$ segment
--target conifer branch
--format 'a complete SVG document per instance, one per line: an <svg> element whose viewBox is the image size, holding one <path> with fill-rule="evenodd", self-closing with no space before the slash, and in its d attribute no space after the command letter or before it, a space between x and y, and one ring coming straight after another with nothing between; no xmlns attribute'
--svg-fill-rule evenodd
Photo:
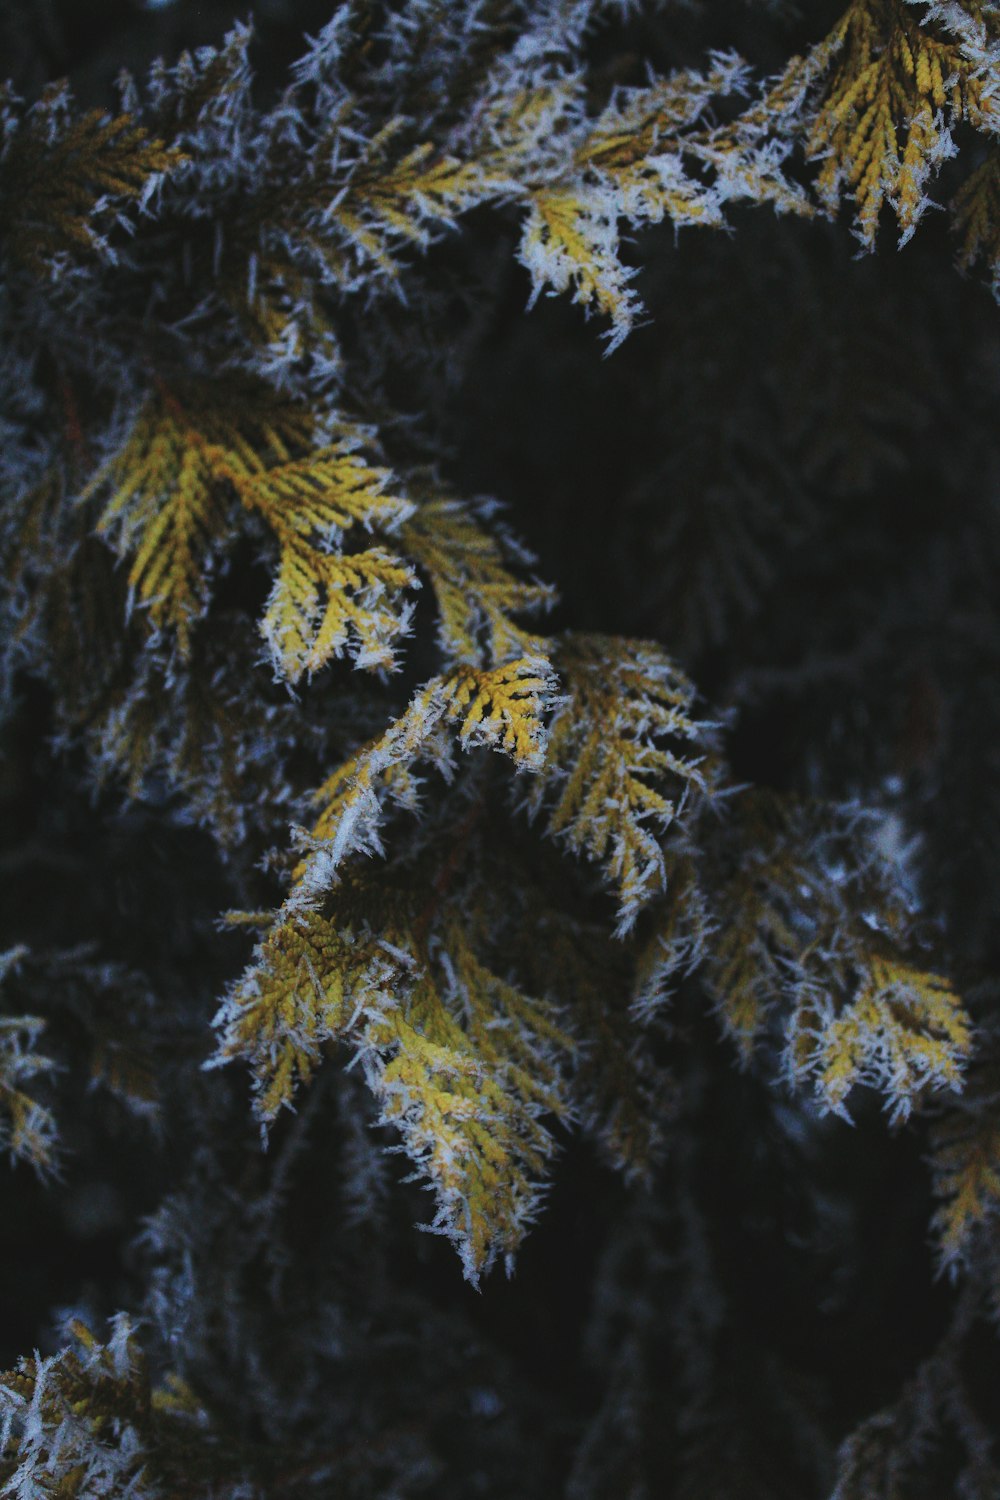
<svg viewBox="0 0 1000 1500"><path fill-rule="evenodd" d="M548 832L561 838L574 853L583 854L601 867L604 880L617 891L619 936L629 932L640 909L666 888L667 876L664 837L676 839L716 791L719 768L710 726L691 717L695 691L667 658L650 643L614 640L597 636L566 636L555 659L567 687L566 700L553 717L545 764L526 801L532 817L545 811Z"/></svg>
<svg viewBox="0 0 1000 1500"><path fill-rule="evenodd" d="M0 90L0 124L3 144L0 150L0 220L3 247L17 265L37 277L54 278L61 260L98 255L113 261L116 255L110 236L116 224L129 224L123 213L130 206L145 207L164 177L184 161L183 153L153 137L129 113L113 117L94 109L74 118L71 98L66 84L54 84L29 109L23 109L8 87Z"/></svg>

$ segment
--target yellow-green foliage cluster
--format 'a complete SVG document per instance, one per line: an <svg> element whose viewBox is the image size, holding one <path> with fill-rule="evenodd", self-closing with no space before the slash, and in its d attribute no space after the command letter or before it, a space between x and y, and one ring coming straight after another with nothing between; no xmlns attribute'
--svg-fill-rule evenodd
<svg viewBox="0 0 1000 1500"><path fill-rule="evenodd" d="M569 849L598 863L618 896L618 935L629 932L640 909L668 887L668 864L664 846L666 835L676 857L676 841L669 837L676 821L680 827L714 788L720 773L708 725L693 718L694 688L665 656L647 643L612 640L597 636L569 636L561 643L556 661L568 689L552 720L548 756L528 798L532 814L548 804L547 831L563 839Z"/></svg>
<svg viewBox="0 0 1000 1500"><path fill-rule="evenodd" d="M150 1500L166 1492L181 1493L196 1475L212 1473L199 1430L205 1416L189 1389L175 1378L155 1388L144 1354L128 1318L123 1313L113 1319L110 1339L102 1344L83 1321L71 1318L65 1332L72 1341L57 1356L23 1358L15 1369L0 1373L0 1479L7 1493L42 1494L55 1500L87 1500L92 1495Z"/></svg>
<svg viewBox="0 0 1000 1500"><path fill-rule="evenodd" d="M769 1025L778 1027L787 1081L813 1087L820 1106L845 1115L849 1092L865 1085L885 1091L895 1119L905 1116L929 1091L959 1089L971 1042L969 1020L953 988L913 958L909 924L867 830L829 808L808 809L769 795L744 792L719 804L721 767L712 729L691 717L693 691L682 675L651 644L575 635L552 643L555 670L531 659L490 671L459 669L422 687L403 716L334 772L314 797L320 815L302 841L291 894L216 1020L223 1033L215 1063L241 1058L252 1065L257 1116L266 1127L313 1076L327 1043L345 1043L361 1061L385 1122L399 1126L406 1151L437 1194L435 1227L452 1236L473 1279L500 1253L509 1257L530 1221L540 1172L553 1148L538 1116L598 1119L610 1076L618 1090L604 1140L626 1170L637 1170L650 1148L635 1120L645 1088L640 1036L660 1014L678 978L698 967L745 1062ZM542 926L548 962L537 963L535 927L509 927L532 920L500 882L533 890L524 848L496 861L496 791L487 779L459 776L452 750L503 750L525 776L529 819L546 809L548 837L593 864L618 898L618 926L597 941L551 890ZM381 874L358 861L384 851L380 830L388 818L421 811L420 762L452 786L443 811L410 832L394 821L394 856ZM622 970L629 999L624 1016L615 1017ZM596 1078L587 1055L605 1050ZM489 1140L489 1172L479 1158Z"/></svg>
<svg viewBox="0 0 1000 1500"><path fill-rule="evenodd" d="M644 78L626 58L621 83L586 61L601 5L433 5L343 8L310 47L271 112L253 99L248 29L125 88L123 113L76 112L64 87L26 108L10 91L0 97L0 270L10 282L12 364L0 373L17 392L4 453L5 688L21 671L37 685L57 747L100 795L112 790L157 827L209 830L222 886L260 940L213 971L214 1049L203 996L164 1003L185 1039L160 1075L140 1037L146 1011L127 986L72 1019L85 1077L150 1115L179 1075L221 1114L232 1103L219 1067L250 1075L250 1108L239 1091L240 1124L300 1145L323 1084L354 1071L329 1118L407 1159L406 1170L434 1199L426 1228L450 1241L470 1282L515 1259L568 1142L582 1135L627 1182L652 1179L676 1146L677 1253L708 1279L715 1249L697 1245L689 1147L673 1139L676 1111L740 1091L735 1063L831 1136L877 1095L892 1129L929 1116L941 1264L971 1266L1000 1202L1000 1097L990 1043L880 816L843 800L744 785L724 715L703 707L683 645L610 633L597 600L583 630L546 615L558 602L492 499L463 494L448 441L408 407L407 375L430 353L446 365L465 268L434 253L468 229L484 279L493 235L529 303L564 293L600 321L611 353L644 317L633 261L640 230L735 229L746 206L831 218L850 200L856 235L870 251L888 209L908 242L947 163L969 154L952 208L962 264L1000 263L997 7L984 1L852 0L830 32L768 79L732 53ZM126 1320L103 1346L78 1322L74 1348L0 1377L0 1493L28 1497L134 1496L215 1494L199 1433L217 1419L180 1384L158 1394ZM33 1086L59 1070L40 1050L48 1020L33 1012L0 1016L0 1143L41 1172L52 1168L56 1120ZM732 595L744 592L759 538L784 526L779 455L747 478L761 513L697 493L687 514L711 533L706 571L729 569ZM879 1453L877 1423L843 1457L844 1495L863 1492ZM886 806L902 779L882 763L864 784ZM717 1340L709 1291L687 1344ZM129 925L134 886L124 879L111 926ZM176 940L163 895L154 904L160 946ZM615 506L628 464L616 452L607 467ZM596 577L614 539L595 526ZM466 32L430 42L460 12ZM719 445L742 436L719 412Z"/></svg>
<svg viewBox="0 0 1000 1500"><path fill-rule="evenodd" d="M180 398L164 389L140 411L121 446L88 484L83 497L106 496L97 527L129 561L128 586L132 603L146 610L153 625L175 631L183 654L190 654L190 631L208 609L213 556L237 535L237 507L265 524L277 551L274 584L260 625L276 674L293 683L349 651L356 666L372 671L394 665L396 638L407 632L411 608L407 596L426 574L439 607L441 648L459 660L503 661L541 646L540 638L518 626L512 616L545 608L553 599L552 589L516 578L505 564L502 544L460 502L432 496L416 502L391 493L392 474L363 455L372 435L293 404L273 405L260 390L241 401L228 392L195 388ZM380 544L364 545L373 534Z"/></svg>
<svg viewBox="0 0 1000 1500"><path fill-rule="evenodd" d="M722 920L710 948L707 977L725 1026L747 1060L776 1006L783 1012L786 1075L797 1085L811 1083L822 1107L846 1114L845 1099L857 1084L868 1084L886 1091L896 1118L905 1117L925 1088L959 1089L971 1046L971 1022L951 984L906 956L910 916L893 891L886 869L863 826L834 826L830 809L809 808L762 793L742 793L735 811L749 832L746 857L719 890Z"/></svg>
<svg viewBox="0 0 1000 1500"><path fill-rule="evenodd" d="M53 274L59 258L82 254L115 254L106 234L128 205L145 202L154 192L162 175L174 169L183 158L180 151L153 137L127 113L112 117L98 109L75 116L68 88L63 84L50 86L16 124L15 103L8 87L0 87L0 116L6 124L4 148L0 160L0 218L4 225L4 245L20 265L38 277Z"/></svg>
<svg viewBox="0 0 1000 1500"><path fill-rule="evenodd" d="M561 1117L567 1108L558 1085L557 1062L573 1048L551 1007L528 996L479 958L490 938L434 887L424 901L425 886L346 878L321 909L286 914L262 944L258 962L229 1003L223 1055L251 1057L260 1087L255 1108L265 1122L290 1100L296 1082L307 1082L326 1040L348 1043L360 1061L384 1123L396 1126L407 1154L435 1190L437 1208L431 1227L455 1241L471 1280L499 1254L510 1258L535 1210L540 1170L555 1148L544 1119Z"/></svg>
<svg viewBox="0 0 1000 1500"><path fill-rule="evenodd" d="M961 1264L969 1264L984 1230L1000 1210L1000 1080L997 1073L995 1039L991 1033L983 1038L962 1097L950 1101L934 1123L931 1163L939 1205L935 1216L934 1227L941 1264L954 1273ZM994 1254L992 1295L995 1299L1000 1290Z"/></svg>
<svg viewBox="0 0 1000 1500"><path fill-rule="evenodd" d="M779 157L751 146L712 123L711 101L739 93L745 77L739 59L719 57L707 73L684 72L620 94L595 119L584 118L580 85L572 79L531 96L504 100L500 123L506 158L519 162L525 154L518 138L527 120L535 131L559 123L569 130L571 149L527 194L529 210L520 245L520 256L532 275L533 300L544 290L572 292L574 300L611 320L610 351L621 344L641 312L641 301L629 284L635 272L621 259L620 221L634 228L668 219L675 227L721 226L725 221L725 207L732 202L770 203L779 211L805 211L803 195L781 174Z"/></svg>
<svg viewBox="0 0 1000 1500"><path fill-rule="evenodd" d="M383 491L388 475L358 454L359 435L323 431L316 414L290 406L276 408L259 397L243 406L228 394L192 391L183 403L167 391L140 412L123 446L99 472L86 492L111 492L97 526L103 534L114 530L120 552L130 557L129 588L136 602L148 608L153 624L175 628L186 653L192 623L204 614L208 600L208 571L212 549L234 534L228 505L237 500L249 515L261 517L272 534L278 551L276 577L261 626L277 672L293 682L351 647L358 665L371 668L392 663L392 640L406 624L397 596L414 581L411 570L380 547L344 552L340 543L353 528L392 532L411 508Z"/></svg>
<svg viewBox="0 0 1000 1500"><path fill-rule="evenodd" d="M313 808L289 865L290 887L251 966L221 1006L219 1057L251 1064L257 1116L266 1127L314 1073L328 1043L360 1056L380 1112L437 1195L436 1225L459 1245L468 1275L512 1251L533 1213L556 1121L592 1120L626 1171L643 1156L643 1028L658 1025L673 987L697 968L743 1059L776 1027L785 1080L839 1113L857 1085L881 1088L901 1118L930 1090L958 1088L970 1046L969 1022L954 991L916 957L906 916L856 838L842 830L843 868L830 855L824 819L761 793L728 794L719 732L695 714L695 688L656 644L568 632L549 639L524 623L555 602L489 502L458 499L428 466L391 464L392 413L367 423L339 375L336 299L404 275L410 256L476 206L522 216L518 253L538 294L565 291L607 320L614 348L641 310L621 253L623 225L720 226L735 202L809 213L807 190L790 175L793 140L819 163L818 202L830 211L851 191L866 245L888 200L908 237L958 125L993 131L989 6L919 8L902 0L855 0L829 35L755 98L752 72L733 55L596 98L581 72L505 57L483 73L467 119L435 139L433 117L398 109L383 120L329 70L342 54L337 26L316 42L278 116L250 144L248 33L238 27L222 50L153 72L146 115L74 117L65 91L24 112L10 96L2 191L31 199L34 229L5 226L13 255L34 271L93 236L98 194L155 216L154 193L209 227L157 288L174 318L206 329L198 361L154 353L95 457L82 431L79 390L62 385L71 456L22 492L12 558L25 639L58 661L90 655L89 690L70 666L60 691L67 725L86 736L103 780L119 778L136 797L160 776L232 850L278 806ZM248 547L271 581L256 622L276 683L302 688L346 663L374 684L336 698L341 725L297 746L294 705L263 693L239 590ZM522 932L516 892L533 889L538 859L552 961L540 969ZM408 636L426 619L412 654L437 668L416 691L388 691L389 674L409 665ZM9 1078L24 1077L30 1053L23 1031L11 1031ZM612 1101L592 1055L604 1045L625 1101ZM314 759L313 793L288 770L295 748ZM237 167L241 151L259 158L259 182L248 196ZM963 212L978 245L990 228L970 197ZM186 285L198 272L209 290L182 318ZM17 1105L13 1137L22 1151L35 1115ZM506 784L478 748L502 752L516 776ZM390 863L361 868L391 830ZM123 566L115 575L94 554L108 542ZM222 379L209 376L210 350L225 351ZM31 196L27 175L44 167L45 193ZM282 132L297 117L299 159ZM488 884L480 842L498 864Z"/></svg>
<svg viewBox="0 0 1000 1500"><path fill-rule="evenodd" d="M958 151L952 130L964 122L990 137L1000 126L991 51L996 39L996 17L992 6L975 3L966 6L916 5L910 0L854 0L825 39L804 57L794 59L758 108L761 124L787 113L787 127L800 136L806 156L820 163L815 188L824 207L833 212L845 193L854 198L857 233L867 249L873 247L884 203L890 203L905 244L929 203L926 187L943 162Z"/></svg>

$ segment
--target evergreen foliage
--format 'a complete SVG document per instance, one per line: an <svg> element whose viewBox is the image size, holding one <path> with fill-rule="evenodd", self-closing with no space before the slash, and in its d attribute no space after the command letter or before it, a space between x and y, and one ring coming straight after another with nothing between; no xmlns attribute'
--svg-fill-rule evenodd
<svg viewBox="0 0 1000 1500"><path fill-rule="evenodd" d="M988 294L1000 291L1000 7L991 0L850 0L846 7L581 0L272 0L254 26L219 0L108 14L78 62L69 3L13 1L0 27L14 76L0 94L0 431L4 910L0 933L0 1142L9 1158L0 1390L0 1498L270 1500L301 1496L730 1500L994 1500L1000 1492L1000 939L998 328Z"/></svg>

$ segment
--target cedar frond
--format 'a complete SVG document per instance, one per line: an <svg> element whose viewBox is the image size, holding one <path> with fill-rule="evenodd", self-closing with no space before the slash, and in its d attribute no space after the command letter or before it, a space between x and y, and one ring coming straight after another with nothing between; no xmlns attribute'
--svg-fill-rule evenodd
<svg viewBox="0 0 1000 1500"><path fill-rule="evenodd" d="M629 223L660 223L665 217L677 226L723 226L725 205L731 201L770 202L778 211L808 212L801 192L781 174L781 153L752 149L737 135L712 125L710 112L714 101L743 94L748 85L748 69L736 54L714 53L707 71L681 70L641 88L620 90L590 128L585 142L576 153L577 167L584 173L593 172L613 183Z"/></svg>
<svg viewBox="0 0 1000 1500"><path fill-rule="evenodd" d="M404 525L400 534L400 548L428 577L439 609L438 636L444 654L457 661L483 665L499 664L513 658L544 653L544 640L516 623L512 616L538 613L555 603L555 591L542 583L519 580L508 568L508 560L521 561L503 530L486 530L470 507L450 499L426 499Z"/></svg>
<svg viewBox="0 0 1000 1500"><path fill-rule="evenodd" d="M554 686L554 675L547 661L526 659L489 670L462 667L449 676L434 679L419 690L404 715L332 774L312 797L321 812L307 840L308 852L294 872L294 890L261 948L258 962L218 1015L227 1033L218 1061L251 1056L258 1084L257 1113L268 1124L312 1073L321 1041L337 1034L351 1012L350 995L382 984L395 940L371 953L352 947L313 905L332 891L337 904L358 882L342 868L349 854L382 852L378 832L384 797L411 808L416 804L415 762L425 760L449 777L452 769L448 739L453 734L463 750L483 746L507 753L519 768L535 769L542 760L544 741L542 715ZM302 975L333 975L323 989L304 987ZM257 1002L261 973L269 975L264 1001Z"/></svg>
<svg viewBox="0 0 1000 1500"><path fill-rule="evenodd" d="M543 716L552 702L556 675L544 658L524 658L489 670L461 667L422 686L403 715L331 774L310 800L321 810L307 841L314 852L298 866L294 878L308 891L324 888L348 852L382 852L378 834L383 799L414 812L418 807L419 780L414 772L421 761L449 780L452 774L451 740L455 738L463 751L483 746L508 754L519 770L538 770L543 761L546 740Z"/></svg>
<svg viewBox="0 0 1000 1500"><path fill-rule="evenodd" d="M362 262L368 261L389 278L398 275L397 245L427 246L433 228L453 226L455 216L496 193L477 161L463 161L425 141L395 153L394 141L409 134L409 120L395 116L365 142L345 172L343 183L326 183L320 176L316 206L322 213L322 230L334 229ZM335 148L331 154L335 161L343 154Z"/></svg>
<svg viewBox="0 0 1000 1500"><path fill-rule="evenodd" d="M73 1341L53 1356L22 1358L16 1368L0 1374L0 1483L7 1494L47 1496L57 1500L88 1500L98 1495L114 1500L154 1500L167 1493L180 1495L195 1472L210 1486L222 1466L204 1437L205 1414L190 1390L177 1380L158 1390L153 1386L148 1362L127 1315L120 1313L111 1318L111 1335L103 1344L80 1318L69 1319L63 1333Z"/></svg>
<svg viewBox="0 0 1000 1500"><path fill-rule="evenodd" d="M533 817L545 809L547 830L601 867L605 881L615 889L618 901L618 936L630 930L640 909L667 888L666 840L684 842L685 830L716 786L718 767L711 727L693 717L694 688L653 643L572 633L562 638L555 660L567 693L552 719L545 762L526 802Z"/></svg>
<svg viewBox="0 0 1000 1500"><path fill-rule="evenodd" d="M738 797L738 814L750 835L739 867L716 893L716 930L709 941L706 977L726 1030L735 1037L745 1062L775 1011L782 1011L785 1074L796 1087L811 1082L820 1108L847 1116L845 1099L855 1085L880 1089L887 1095L893 1119L905 1118L926 1090L958 1090L971 1052L971 1021L948 980L924 969L908 952L911 924L860 818L847 813L838 829L829 807L825 830L814 809L761 791Z"/></svg>
<svg viewBox="0 0 1000 1500"><path fill-rule="evenodd" d="M123 446L98 473L84 493L84 499L97 490L112 490L97 526L100 534L114 533L119 555L132 555L128 581L130 593L148 609L154 624L176 628L184 655L189 650L190 626L206 612L209 596L207 570L211 549L219 544L227 529L227 492L220 469L225 460L225 436L212 422L198 423L172 398L151 401L139 414Z"/></svg>
<svg viewBox="0 0 1000 1500"><path fill-rule="evenodd" d="M507 752L518 768L537 770L543 765L546 739L541 716L554 688L555 675L547 659L526 657L488 669L459 669L444 680L443 692L446 716L458 724L458 737L463 750L479 745Z"/></svg>
<svg viewBox="0 0 1000 1500"><path fill-rule="evenodd" d="M354 875L336 889L330 910L290 912L263 941L255 963L223 1004L216 1021L222 1032L214 1066L239 1057L249 1062L255 1081L255 1113L266 1127L313 1073L325 1042L346 1042L359 1057L384 1122L398 1128L405 1151L435 1193L437 1209L431 1227L457 1244L468 1279L476 1281L498 1256L511 1257L538 1203L538 1178L555 1147L542 1117L564 1113L555 1059L572 1048L550 1008L495 971L477 950L475 924L460 916L443 889L432 911L410 886L401 891Z"/></svg>
<svg viewBox="0 0 1000 1500"><path fill-rule="evenodd" d="M940 1266L954 1274L961 1265L969 1263L973 1248L983 1229L1000 1211L1000 1089L994 1037L980 1047L968 1084L961 1097L952 1101L932 1126L930 1165L935 1195L939 1201L932 1222Z"/></svg>
<svg viewBox="0 0 1000 1500"><path fill-rule="evenodd" d="M381 547L344 555L322 552L291 533L285 533L278 570L261 627L277 672L294 683L305 673L312 674L353 643L354 665L367 669L390 669L395 665L394 642L406 627L408 616L399 611L396 601L401 592L415 583L412 572Z"/></svg>
<svg viewBox="0 0 1000 1500"><path fill-rule="evenodd" d="M620 261L616 203L606 194L574 186L561 192L550 188L535 195L523 230L519 254L532 276L532 306L544 288L557 295L572 289L572 300L607 317L611 324L611 349L618 346L633 326L642 307L639 297L628 285L635 273Z"/></svg>
<svg viewBox="0 0 1000 1500"><path fill-rule="evenodd" d="M962 1086L964 1065L971 1053L971 1024L958 995L946 979L918 968L898 956L863 950L854 958L861 970L854 997L839 1008L829 1006L825 996L806 996L788 1031L789 1065L793 1079L812 1078L822 1106L844 1114L844 1102L851 1089L861 1084L884 1091L891 1101L893 1119L906 1118L919 1094L927 1088L955 1091Z"/></svg>
<svg viewBox="0 0 1000 1500"><path fill-rule="evenodd" d="M195 52L185 51L172 66L159 57L150 68L148 84L151 112L158 128L193 148L213 130L233 129L243 116L250 103L251 70L248 56L253 34L249 24L236 21L218 47L199 47ZM191 166L196 169L200 164L192 152ZM132 80L126 74L124 82L131 88Z"/></svg>
<svg viewBox="0 0 1000 1500"><path fill-rule="evenodd" d="M735 820L738 831L738 855L712 894L717 925L707 956L706 983L726 1033L735 1041L743 1065L748 1063L773 1011L784 995L784 956L801 947L798 911L808 912L810 938L818 925L833 927L841 912L833 883L828 881L822 861L809 858L809 837L801 832L794 807L774 795L745 793L735 799Z"/></svg>
<svg viewBox="0 0 1000 1500"><path fill-rule="evenodd" d="M415 582L410 568L379 546L356 552L340 551L346 532L354 526L391 532L410 512L409 503L384 492L388 471L368 464L357 451L360 437L343 427L337 441L324 443L320 421L303 408L205 398L196 406L194 392L183 405L174 394L154 396L140 413L121 449L102 467L85 492L111 491L98 525L101 532L114 534L119 553L130 557L129 588L157 625L175 629L182 653L189 652L191 627L206 611L210 595L209 572L213 552L229 539L233 498L266 522L279 548L277 573L261 627L277 673L294 682L350 649L357 667L371 668L392 665L394 640L406 627L408 616L399 596Z"/></svg>
<svg viewBox="0 0 1000 1500"><path fill-rule="evenodd" d="M61 83L48 89L41 100L18 117L12 95L0 92L0 116L5 126L0 162L0 223L4 247L16 263L38 276L52 276L54 263L59 255L99 254L115 258L106 234L127 204L146 201L162 176L176 168L184 158L180 152L155 139L128 114L111 117L101 110L92 110L73 119L68 88Z"/></svg>
<svg viewBox="0 0 1000 1500"><path fill-rule="evenodd" d="M804 58L794 58L761 103L746 116L748 126L801 133L807 158L821 162L816 185L821 204L832 214L845 193L854 197L856 231L865 248L873 248L883 205L888 202L895 212L902 245L911 237L929 202L925 188L944 160L956 153L950 128L963 121L988 134L1000 123L994 94L990 86L990 8L974 4L964 8L932 5L919 17L911 0L853 0L829 35Z"/></svg>
<svg viewBox="0 0 1000 1500"><path fill-rule="evenodd" d="M642 303L629 284L635 272L621 260L621 221L634 228L668 219L677 227L724 225L726 203L742 200L770 202L783 211L806 211L803 195L780 173L781 152L713 126L708 113L713 100L741 91L746 70L736 57L716 55L707 72L680 71L640 88L618 91L599 116L587 121L569 85L538 91L527 99L515 94L510 101L512 119L534 146L541 121L569 120L571 126L569 158L532 181L530 173L517 185L528 210L518 255L532 276L532 304L544 289L554 293L572 290L573 300L606 316L610 322L608 353L620 344L636 322ZM517 140L506 143L508 161L518 162ZM516 134L500 120L500 136Z"/></svg>
<svg viewBox="0 0 1000 1500"><path fill-rule="evenodd" d="M23 1493L54 1495L63 1500L82 1500L89 1494L152 1496L156 1491L144 1482L145 1447L151 1423L151 1390L145 1361L124 1315L118 1315L109 1344L101 1345L87 1326L75 1319L67 1328L75 1343L50 1359L23 1358L16 1369L0 1376L0 1391L6 1440L0 1459L0 1475Z"/></svg>
<svg viewBox="0 0 1000 1500"><path fill-rule="evenodd" d="M942 1265L952 1266L959 1261L971 1240L974 1229L1000 1210L1000 1118L995 1112L993 1117L954 1112L937 1132L932 1160L936 1192L944 1201L935 1213L934 1222Z"/></svg>
<svg viewBox="0 0 1000 1500"><path fill-rule="evenodd" d="M302 116L310 119L309 140L293 166L283 146L273 142L274 158L261 184L237 212L227 229L221 291L236 313L250 317L253 333L280 356L301 356L306 347L336 349L336 330L318 292L332 286L344 294L397 281L411 249L424 247L472 206L497 196L499 186L481 160L465 160L414 133L414 122L396 114L384 122L368 117L357 99L340 95L317 120L311 103Z"/></svg>

